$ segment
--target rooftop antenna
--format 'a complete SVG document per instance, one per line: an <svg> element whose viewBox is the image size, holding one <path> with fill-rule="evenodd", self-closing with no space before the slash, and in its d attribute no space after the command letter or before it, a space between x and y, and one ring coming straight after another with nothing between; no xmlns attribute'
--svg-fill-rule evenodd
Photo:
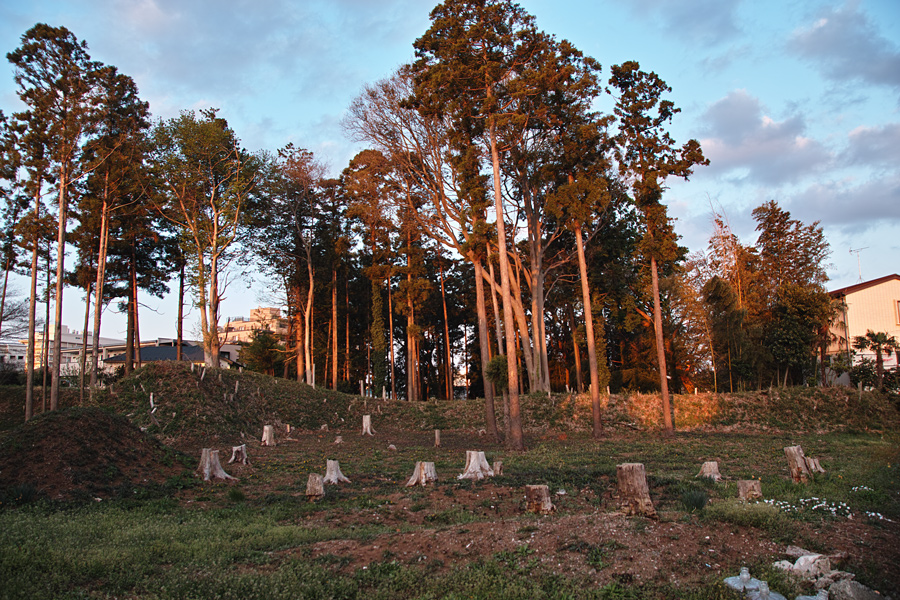
<svg viewBox="0 0 900 600"><path fill-rule="evenodd" d="M858 263L859 276L858 283L863 281L861 274L860 252L863 250L868 249L868 247L859 248L855 249L851 248L849 251L851 254L856 252Z"/></svg>

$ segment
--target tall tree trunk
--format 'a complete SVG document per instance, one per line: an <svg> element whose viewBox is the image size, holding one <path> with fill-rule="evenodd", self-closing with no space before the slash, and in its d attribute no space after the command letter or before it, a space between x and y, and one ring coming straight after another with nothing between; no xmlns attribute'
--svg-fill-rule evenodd
<svg viewBox="0 0 900 600"><path fill-rule="evenodd" d="M345 335L345 363L344 380L349 383L350 379L350 314L349 291L349 274L345 282L345 306L346 312ZM392 376L392 386L393 384L393 374ZM392 353L393 351L393 343L392 345ZM393 332L391 334L393 337Z"/></svg>
<svg viewBox="0 0 900 600"><path fill-rule="evenodd" d="M524 450L524 445L519 402L519 382L516 361L516 344L513 333L514 326L510 287L509 266L506 243L505 221L501 190L499 156L496 137L496 126L492 116L489 126L489 133L493 174L493 182L499 254L499 265L501 273L501 293L503 306L507 355L510 423L510 436L506 443L514 450Z"/></svg>
<svg viewBox="0 0 900 600"><path fill-rule="evenodd" d="M486 424L487 431L495 440L499 441L500 437L496 421L493 383L486 377L491 354L491 345L489 339L482 269L481 260L472 258L475 271L476 307L482 374L482 378L484 385Z"/></svg>
<svg viewBox="0 0 900 600"><path fill-rule="evenodd" d="M450 346L448 314L445 291L443 267L441 263L440 268L440 279L444 321L444 341L445 355L446 377L446 392L448 400L453 400L452 362Z"/></svg>
<svg viewBox="0 0 900 600"><path fill-rule="evenodd" d="M52 278L51 261L51 248L48 241L47 249L46 270L46 282L45 291L46 295L44 332L43 337L41 366L42 364L42 413L46 412L47 408L48 390L48 379L51 370L50 365L50 311Z"/></svg>
<svg viewBox="0 0 900 600"><path fill-rule="evenodd" d="M596 349L596 340L594 332L591 299L586 267L581 224L576 222L574 231L575 235L581 283L582 300L584 307L584 313L589 365L591 380L592 417L592 434L594 439L600 439L603 433L600 402L600 385Z"/></svg>
<svg viewBox="0 0 900 600"><path fill-rule="evenodd" d="M304 346L306 369L306 383L309 385L314 385L314 376L313 372L314 368L312 352L312 317L314 290L314 275L313 266L311 260L311 250L308 243L305 243L307 260L308 285L307 298L304 313L304 325L305 331Z"/></svg>
<svg viewBox="0 0 900 600"><path fill-rule="evenodd" d="M204 334L205 345L207 346L205 360L207 366L218 368L220 365L220 342L218 334L219 310L221 298L218 283L218 256L215 249L210 258L209 297L207 308L208 313L207 320L207 330Z"/></svg>
<svg viewBox="0 0 900 600"><path fill-rule="evenodd" d="M36 233L33 240L31 267L31 272L29 302L29 315L28 346L26 360L26 387L25 420L32 418L34 405L34 387L36 340L36 315L37 291L39 239ZM34 213L38 216L39 212L37 208ZM43 345L47 343L45 337Z"/></svg>
<svg viewBox="0 0 900 600"><path fill-rule="evenodd" d="M134 296L129 292L127 303L126 343L125 347L124 368L125 376L133 372L134 364Z"/></svg>
<svg viewBox="0 0 900 600"><path fill-rule="evenodd" d="M654 327L660 378L663 417L665 430L668 434L674 434L674 426L671 414L664 342L663 338L662 321L657 264L655 257L651 255L651 278L654 307Z"/></svg>
<svg viewBox="0 0 900 600"><path fill-rule="evenodd" d="M136 277L136 271L133 267L132 272L132 290L134 297L134 327L135 349L135 356L137 368L142 368L141 345L139 309L139 292Z"/></svg>
<svg viewBox="0 0 900 600"><path fill-rule="evenodd" d="M2 292L0 295L0 334L2 334L3 317L5 313L5 304L7 292L8 280L10 269L11 268L12 252L10 252L7 256L6 262L4 266L4 278Z"/></svg>
<svg viewBox="0 0 900 600"><path fill-rule="evenodd" d="M184 306L185 270L185 262L183 259L180 264L179 275L178 308L177 307L176 342L177 346L176 353L176 361L183 361L183 336Z"/></svg>
<svg viewBox="0 0 900 600"><path fill-rule="evenodd" d="M389 318L389 333L390 355L390 369L391 391L391 399L394 400L397 398L396 389L395 364L394 334L393 319L392 288L392 279L389 274L387 280L389 308L388 312Z"/></svg>
<svg viewBox="0 0 900 600"><path fill-rule="evenodd" d="M51 385L50 410L57 410L59 401L59 393L62 353L62 344L61 340L63 297L65 274L65 252L68 202L67 194L68 182L68 170L65 164L60 168L59 181L59 204L57 246L57 261L55 309L54 319L55 329L52 364L53 374Z"/></svg>
<svg viewBox="0 0 900 600"><path fill-rule="evenodd" d="M567 306L568 317L572 338L573 349L576 375L576 389L578 393L583 393L583 377L579 343L578 342L577 327L575 319L574 310L570 302Z"/></svg>
<svg viewBox="0 0 900 600"><path fill-rule="evenodd" d="M333 359L332 382L332 389L337 389L338 374L339 370L338 335L338 321L337 298L337 270L333 268L332 279L332 321L333 325L332 332L332 351Z"/></svg>
<svg viewBox="0 0 900 600"><path fill-rule="evenodd" d="M412 297L408 294L407 301L407 396L408 401L416 401L420 399L419 393L420 391L418 383L419 378L418 367L418 356L417 337ZM408 281L411 281L411 275L407 274Z"/></svg>
<svg viewBox="0 0 900 600"><path fill-rule="evenodd" d="M101 228L98 252L98 262L94 292L95 293L91 359L91 376L90 380L91 396L99 384L99 343L102 314L106 264L108 248L108 223L109 211L106 197L104 197L101 210ZM108 173L106 177L108 182Z"/></svg>
<svg viewBox="0 0 900 600"><path fill-rule="evenodd" d="M93 282L88 280L85 290L85 309L82 336L82 345L79 363L80 372L79 377L79 402L82 406L85 398L85 377L87 365L88 330L90 319L91 298L92 286Z"/></svg>

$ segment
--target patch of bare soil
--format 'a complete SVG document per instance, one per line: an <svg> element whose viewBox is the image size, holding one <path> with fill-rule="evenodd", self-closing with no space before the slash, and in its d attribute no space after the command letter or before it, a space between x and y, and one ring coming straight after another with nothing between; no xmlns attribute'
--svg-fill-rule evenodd
<svg viewBox="0 0 900 600"><path fill-rule="evenodd" d="M360 527L376 523L395 526L397 530L366 541L343 539L319 542L312 546L312 558L340 565L346 573L375 562L391 560L436 571L497 556L525 569L540 569L562 575L588 577L600 585L612 582L637 585L668 582L686 588L708 581L711 575L722 578L735 574L741 565L766 565L785 558L786 545L770 540L765 532L673 513L663 513L660 521L628 517L614 511L570 504L564 512L546 516L523 516L521 491L488 484L473 492L447 500L442 491L434 491L416 502L430 505L434 515L455 509L477 513L497 512L495 519L452 525L437 525L409 510L409 501L402 499L374 510L352 512L335 519L323 515L310 517L306 523L327 527ZM836 521L819 528L803 526L802 540L815 540L821 552L846 555L847 559L833 566L855 572L867 571L883 576L892 572L900 562L900 526L891 522L879 527L852 521ZM484 498L498 503L497 509L485 508ZM422 529L407 530L412 525Z"/></svg>
<svg viewBox="0 0 900 600"><path fill-rule="evenodd" d="M75 500L91 498L106 498L136 493L140 489L162 484L185 470L176 453L141 431L126 419L95 408L71 408L38 416L10 432L0 444L0 490L34 493L52 500Z"/></svg>

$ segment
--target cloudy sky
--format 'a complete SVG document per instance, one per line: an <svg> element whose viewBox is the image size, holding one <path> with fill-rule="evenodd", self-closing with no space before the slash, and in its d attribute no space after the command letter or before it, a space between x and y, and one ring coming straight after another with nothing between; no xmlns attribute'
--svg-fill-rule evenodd
<svg viewBox="0 0 900 600"><path fill-rule="evenodd" d="M671 129L677 142L698 138L712 165L698 170L689 182L673 184L666 198L683 243L693 250L704 248L711 230L711 208L724 212L744 243L756 240L751 210L771 198L803 222L821 221L832 249L831 289L870 279L900 271L896 257L900 250L900 4L895 0L820 1L804 0L522 0L521 5L536 18L538 26L600 61L608 75L610 65L632 60L657 73L674 89L670 97L681 110ZM274 150L290 142L314 151L337 174L360 148L344 137L339 120L365 84L384 78L413 57L412 42L428 28L432 0L0 0L0 49L5 53L17 47L22 34L37 22L66 27L88 43L92 57L134 77L155 118L170 118L183 109L218 107L248 148ZM174 301L146 299L142 328L145 337L174 336ZM244 315L265 298L237 283L229 291L222 315ZM10 65L0 64L0 109L7 113L19 109ZM79 292L67 292L65 323L80 330ZM123 323L108 312L102 334L120 338Z"/></svg>

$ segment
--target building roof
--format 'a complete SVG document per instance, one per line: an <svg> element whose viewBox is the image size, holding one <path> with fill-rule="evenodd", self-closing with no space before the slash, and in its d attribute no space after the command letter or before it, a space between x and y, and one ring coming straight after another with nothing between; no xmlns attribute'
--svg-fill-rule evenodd
<svg viewBox="0 0 900 600"><path fill-rule="evenodd" d="M865 282L863 282L850 286L830 291L829 294L833 297L839 297L854 293L868 288L873 287L892 280L900 280L900 275L896 274L892 274L883 277Z"/></svg>
<svg viewBox="0 0 900 600"><path fill-rule="evenodd" d="M145 346L140 349L140 356L141 362L175 361L177 356L177 346ZM203 348L198 346L182 345L182 360L190 362L204 362L204 355ZM108 364L111 363L125 363L125 353L107 358L104 362Z"/></svg>

